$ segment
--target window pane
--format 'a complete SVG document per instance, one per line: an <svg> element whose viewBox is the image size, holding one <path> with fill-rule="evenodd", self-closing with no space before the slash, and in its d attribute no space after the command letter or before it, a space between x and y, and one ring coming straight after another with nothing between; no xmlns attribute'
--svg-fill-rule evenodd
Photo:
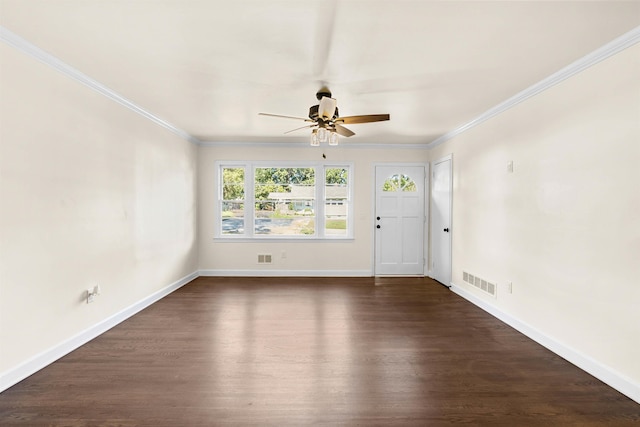
<svg viewBox="0 0 640 427"><path fill-rule="evenodd" d="M244 234L244 207L245 191L244 178L245 172L244 168L233 167L235 168L222 168L222 207L221 224L222 234Z"/></svg>
<svg viewBox="0 0 640 427"><path fill-rule="evenodd" d="M223 168L223 200L244 200L244 168Z"/></svg>
<svg viewBox="0 0 640 427"><path fill-rule="evenodd" d="M327 201L325 204L325 236L343 236L347 235L347 204L340 201Z"/></svg>
<svg viewBox="0 0 640 427"><path fill-rule="evenodd" d="M406 179L402 182L402 185L401 187L403 192L416 192L417 188L415 182L409 177L405 175L402 176Z"/></svg>
<svg viewBox="0 0 640 427"><path fill-rule="evenodd" d="M254 231L256 235L315 235L315 174L313 168L255 168L255 206Z"/></svg>
<svg viewBox="0 0 640 427"><path fill-rule="evenodd" d="M325 182L328 186L337 185L341 185L346 186L348 183L348 168L326 168L325 173Z"/></svg>
<svg viewBox="0 0 640 427"><path fill-rule="evenodd" d="M418 190L415 183L408 175L400 174L395 174L388 178L385 182L383 186L383 191L388 192L394 192L398 191L409 192L414 192Z"/></svg>
<svg viewBox="0 0 640 427"><path fill-rule="evenodd" d="M386 192L394 192L398 191L398 186L396 180L392 179L395 177L389 177L385 182L383 186L383 191Z"/></svg>
<svg viewBox="0 0 640 427"><path fill-rule="evenodd" d="M325 168L325 211L324 232L325 236L346 236L348 233L347 227L348 197L349 192L348 187L348 168Z"/></svg>
<svg viewBox="0 0 640 427"><path fill-rule="evenodd" d="M232 202L227 201L223 202L222 221L222 234L244 234L244 203L234 201Z"/></svg>
<svg viewBox="0 0 640 427"><path fill-rule="evenodd" d="M285 236L308 235L312 235L315 233L314 226L315 228L314 204L312 200L295 202L301 204L298 210L292 212L286 207L286 211L267 209L260 211L256 210L255 227L255 234L260 235L281 235Z"/></svg>

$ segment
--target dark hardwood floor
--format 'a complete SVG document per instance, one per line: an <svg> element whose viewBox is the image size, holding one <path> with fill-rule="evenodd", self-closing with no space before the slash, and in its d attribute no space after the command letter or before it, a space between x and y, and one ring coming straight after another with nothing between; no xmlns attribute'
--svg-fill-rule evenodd
<svg viewBox="0 0 640 427"><path fill-rule="evenodd" d="M303 426L310 425L373 426L435 426L455 424L498 426L623 426L640 424L640 406L431 280L419 278L200 278L20 383L0 394L0 425L129 426Z"/></svg>

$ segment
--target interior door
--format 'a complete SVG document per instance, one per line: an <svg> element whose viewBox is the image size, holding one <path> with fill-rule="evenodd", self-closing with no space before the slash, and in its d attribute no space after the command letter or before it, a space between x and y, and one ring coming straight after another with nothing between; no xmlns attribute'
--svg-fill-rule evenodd
<svg viewBox="0 0 640 427"><path fill-rule="evenodd" d="M432 166L432 189L431 193L432 197L432 201L430 213L431 217L431 228L430 233L432 245L431 246L431 258L432 260L431 277L446 286L450 286L451 278L451 238L452 234L451 213L452 189L452 159L450 155L444 158L434 162Z"/></svg>
<svg viewBox="0 0 640 427"><path fill-rule="evenodd" d="M399 166L376 166L376 173L375 246L375 275L424 275L424 260L425 188L425 166Z"/></svg>

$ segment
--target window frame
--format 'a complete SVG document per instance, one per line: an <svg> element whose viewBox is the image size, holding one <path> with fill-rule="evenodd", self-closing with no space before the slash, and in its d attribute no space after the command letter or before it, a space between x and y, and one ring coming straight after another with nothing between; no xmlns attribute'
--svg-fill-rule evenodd
<svg viewBox="0 0 640 427"><path fill-rule="evenodd" d="M280 241L353 240L354 232L354 202L354 164L350 162L321 162L299 161L215 161L215 195L214 240L219 241L235 242L248 241ZM313 168L315 176L315 222L313 235L267 235L255 233L255 168ZM346 201L347 209L347 233L343 235L337 235L325 234L325 206L328 201L333 200L326 197L325 185L326 181L326 169L341 168L347 169L348 179L348 188ZM224 168L244 168L244 234L223 234L222 229L223 187L223 172Z"/></svg>

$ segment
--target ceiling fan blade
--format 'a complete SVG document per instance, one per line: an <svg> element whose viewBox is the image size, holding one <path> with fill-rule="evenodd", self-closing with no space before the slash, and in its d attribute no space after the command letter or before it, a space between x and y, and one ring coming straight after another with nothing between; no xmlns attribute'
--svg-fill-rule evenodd
<svg viewBox="0 0 640 427"><path fill-rule="evenodd" d="M335 124L335 128L337 133L342 136L347 137L349 137L355 135L355 133L345 127L338 124Z"/></svg>
<svg viewBox="0 0 640 427"><path fill-rule="evenodd" d="M290 133L303 129L310 128L316 126L316 124L311 124L313 125L307 125L294 129L288 131L283 134L286 134Z"/></svg>
<svg viewBox="0 0 640 427"><path fill-rule="evenodd" d="M319 106L318 112L318 116L324 119L324 120L328 120L332 119L335 113L337 103L337 99L326 97L322 97Z"/></svg>
<svg viewBox="0 0 640 427"><path fill-rule="evenodd" d="M374 115L363 115L355 116L339 117L336 121L337 123L352 124L368 123L373 122L383 121L390 120L390 114L376 114Z"/></svg>
<svg viewBox="0 0 640 427"><path fill-rule="evenodd" d="M297 117L291 116L279 115L275 114L263 113L257 113L260 115L272 117L283 118L293 119L306 121L309 122L314 122L314 121L308 118Z"/></svg>

